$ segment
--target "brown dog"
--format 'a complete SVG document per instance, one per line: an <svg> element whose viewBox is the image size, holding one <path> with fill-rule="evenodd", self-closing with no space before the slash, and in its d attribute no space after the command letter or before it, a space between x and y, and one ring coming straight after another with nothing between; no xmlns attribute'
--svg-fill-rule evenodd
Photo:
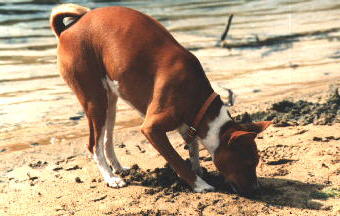
<svg viewBox="0 0 340 216"><path fill-rule="evenodd" d="M65 4L53 9L50 20L52 29L59 40L58 47L58 64L61 75L77 96L87 115L90 133L88 148L93 155L106 182L113 187L123 187L126 183L113 172L124 169L118 161L113 150L112 135L116 109L117 98L120 97L145 116L141 131L153 145L175 170L177 174L187 182L197 192L211 191L215 189L198 176L200 169L198 155L198 144L196 139L185 139L190 141L189 151L192 164L191 170L184 161L171 145L165 133L177 129L184 138L188 138L185 132L197 117L201 116L195 132L192 136L197 135L211 155L217 168L234 187L239 193L251 193L257 186L256 167L258 163L258 157L256 145L254 140L256 135L270 125L270 122L260 122L246 125L242 125L234 123L221 99L214 96L214 92L197 58L180 45L165 28L152 18L137 11L121 7L108 7L91 10L74 4ZM63 22L66 17L73 19L70 25L65 25Z"/></svg>

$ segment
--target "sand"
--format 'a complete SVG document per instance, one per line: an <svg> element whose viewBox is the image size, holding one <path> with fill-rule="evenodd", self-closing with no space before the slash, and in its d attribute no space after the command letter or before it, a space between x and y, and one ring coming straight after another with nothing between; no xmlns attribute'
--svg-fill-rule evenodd
<svg viewBox="0 0 340 216"><path fill-rule="evenodd" d="M0 189L1 193L0 208L0 215L308 215L335 215L340 212L339 193L339 151L339 140L326 138L331 136L339 138L340 124L326 125L315 125L280 127L271 127L256 139L261 156L261 161L258 168L263 194L253 199L244 198L230 192L194 193L186 190L173 193L165 193L164 190L149 192L155 187L149 187L138 184L119 189L110 188L104 183L94 162L85 149L87 137L86 119L82 118L78 120L68 120L69 124L58 124L58 132L54 133L49 140L44 140L37 136L28 147L20 150L16 149L9 149L0 156L1 168ZM126 166L137 164L144 170L164 167L165 161L153 148L140 133L138 124L142 121L138 114L131 110L127 110L125 114L119 116L115 133L115 148L122 162ZM169 133L172 143L183 157L188 157L183 141L176 133ZM215 169L211 161L200 160L202 165L211 171ZM30 133L41 133L42 128L33 128ZM201 149L200 156L205 157L209 156L205 149ZM263 102L257 104L251 102L252 106L264 107ZM244 110L241 104L232 109ZM336 194L332 198L331 191ZM25 136L26 131L20 134Z"/></svg>
<svg viewBox="0 0 340 216"><path fill-rule="evenodd" d="M340 123L329 125L320 125L308 124L303 126L271 127L256 138L261 157L258 172L263 193L252 199L242 197L227 191L196 193L186 190L171 192L151 186L144 186L138 183L119 189L110 188L104 182L94 162L85 147L88 140L87 122L75 97L55 72L42 83L37 79L32 79L12 81L7 87L13 86L12 93L2 93L5 110L13 115L3 115L5 120L16 124L2 123L0 150L0 215L335 215L340 214L339 187ZM186 47L196 46L203 43L205 48L192 51L201 61L216 91L226 99L227 94L224 88L232 88L237 95L237 102L230 110L233 116L246 112L264 111L274 103L286 99L295 101L299 99L314 102L325 102L332 88L339 86L339 64L334 60L324 57L337 51L333 43L326 40L308 41L296 45L287 51L273 52L264 58L261 54L271 52L271 48L267 47L251 50L224 49L210 46L216 42L210 39L191 36L190 40L184 35L176 34L180 41L192 41ZM118 101L117 121L114 134L114 143L117 154L124 166L132 166L136 163L143 170L159 168L165 166L165 161L140 132L140 126L143 121L139 114L122 101ZM171 131L169 135L172 144L185 159L189 156L179 135ZM209 157L208 152L201 147L201 165L211 171L216 170L211 161L204 159ZM25 91L26 86L36 86L33 92ZM320 50L317 56L312 54L311 49ZM17 85L21 85L21 90L15 89Z"/></svg>

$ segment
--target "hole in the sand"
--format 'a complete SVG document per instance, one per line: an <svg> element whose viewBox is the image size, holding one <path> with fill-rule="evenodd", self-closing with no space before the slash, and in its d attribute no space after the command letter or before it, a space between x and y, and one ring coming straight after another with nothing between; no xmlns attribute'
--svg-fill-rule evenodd
<svg viewBox="0 0 340 216"><path fill-rule="evenodd" d="M313 197L325 188L325 185L314 184L310 184L292 180L272 178L268 178L258 177L261 186L259 191L258 189L254 194L246 198L250 199L270 204L270 205L294 207L306 209L318 209L323 208L321 204L316 206L312 201ZM137 165L133 165L131 169L120 173L127 183L131 185L139 185L149 187L144 193L148 195L167 196L175 197L192 192L191 188L182 180L175 173L167 163L164 167L151 170L143 170ZM233 193L229 185L225 184L223 176L214 171L210 172L203 168L203 178L210 184L216 187L218 193L224 193L231 194Z"/></svg>
<svg viewBox="0 0 340 216"><path fill-rule="evenodd" d="M138 165L134 165L128 170L121 172L120 174L128 184L133 185L140 185L149 187L153 188L148 190L145 193L152 194L163 191L164 193L187 192L192 192L190 186L186 184L183 180L179 178L172 168L167 164L162 168L158 168L151 170L142 170ZM230 192L232 191L229 185L225 183L223 176L216 172L209 172L203 167L203 173L202 178L204 179L216 188L220 192Z"/></svg>

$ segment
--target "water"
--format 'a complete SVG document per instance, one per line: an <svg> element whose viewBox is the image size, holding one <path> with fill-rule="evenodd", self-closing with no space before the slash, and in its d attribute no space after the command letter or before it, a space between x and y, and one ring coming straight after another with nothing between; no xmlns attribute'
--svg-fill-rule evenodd
<svg viewBox="0 0 340 216"><path fill-rule="evenodd" d="M0 0L0 138L6 143L16 143L15 136L16 130L34 127L46 129L46 125L68 123L70 113L76 113L82 109L78 106L73 106L76 102L74 96L59 77L56 66L56 57L55 53L56 41L50 29L48 21L51 9L61 3L75 3L92 8L117 5L130 7L151 15L160 21L182 44L193 52L200 60L210 80L214 83L222 86L227 85L239 91L240 99L245 98L255 88L261 88L262 93L275 94L272 89L286 91L282 86L298 87L299 83L306 84L320 79L320 74L327 74L333 80L340 75L339 61L340 57L340 1L332 0L268 0L264 1L244 0L156 0L144 1L140 0L122 1L84 0L65 1L61 0ZM230 13L235 15L227 39L227 45L233 49L217 48L215 46L223 31ZM291 73L288 77L270 80L264 78L276 76L281 73ZM49 133L55 132L56 126L54 125ZM251 81L252 76L257 82ZM264 43L259 45L258 40Z"/></svg>
<svg viewBox="0 0 340 216"><path fill-rule="evenodd" d="M79 0L69 1L47 0L11 0L7 1L0 1L0 65L8 66L9 65L46 64L55 63L55 55L48 51L54 48L56 43L49 27L48 20L51 9L58 4L71 2L84 5L91 8L118 5L134 8L155 17L172 32L182 32L207 36L218 39L224 28L228 15L233 13L235 17L232 27L232 39L239 40L254 38L255 33L260 38L276 35L287 35L300 32L324 30L322 23L327 24L327 29L334 27L339 28L340 2L332 0L273 0L269 1L229 0L218 1L212 0L197 1L193 0L161 0L139 1L121 1ZM0 79L7 79L1 70ZM8 74L10 80L12 75Z"/></svg>

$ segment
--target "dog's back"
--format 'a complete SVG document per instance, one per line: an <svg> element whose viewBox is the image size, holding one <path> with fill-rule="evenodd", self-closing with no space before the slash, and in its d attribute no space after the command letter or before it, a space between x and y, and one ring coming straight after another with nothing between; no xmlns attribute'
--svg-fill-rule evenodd
<svg viewBox="0 0 340 216"><path fill-rule="evenodd" d="M78 76L86 76L78 73L91 72L90 81L106 78L107 75L109 79L119 81L119 92L120 96L128 101L141 112L145 113L148 105L154 92L158 89L153 87L157 81L165 84L156 85L163 90L158 93L163 94L172 95L178 99L187 98L184 94L189 94L200 97L199 89L206 89L211 87L198 60L178 43L165 28L152 18L137 11L131 9L120 7L107 7L105 8L99 8L88 12L60 35L59 49L60 63L63 64L63 68L73 67L81 68L77 70ZM191 110L190 107L196 107L196 104L185 104L184 99L181 104L181 108L186 111ZM74 74L66 74L61 71L62 75L66 81L73 78ZM77 63L77 65L67 65L68 62ZM164 88L164 85L174 85L170 88ZM171 100L170 105L177 104ZM176 111L181 112L180 107ZM163 104L166 106L166 99Z"/></svg>

